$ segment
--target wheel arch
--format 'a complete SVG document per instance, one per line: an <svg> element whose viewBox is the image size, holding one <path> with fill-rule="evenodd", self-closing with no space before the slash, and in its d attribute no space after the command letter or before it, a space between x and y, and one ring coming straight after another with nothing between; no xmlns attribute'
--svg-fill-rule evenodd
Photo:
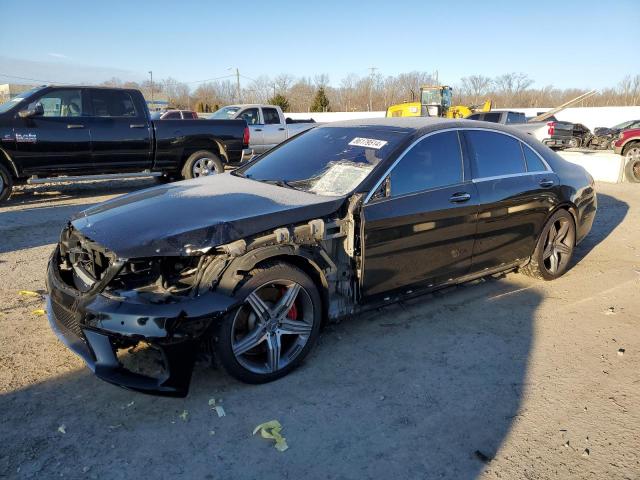
<svg viewBox="0 0 640 480"><path fill-rule="evenodd" d="M640 145L640 137L632 137L625 141L621 147L621 153L623 156L627 154L628 149L635 145L636 143L639 147Z"/></svg>
<svg viewBox="0 0 640 480"><path fill-rule="evenodd" d="M545 225L554 214L560 210L566 210L570 213L572 217L574 222L574 226L577 231L578 223L578 210L576 206L571 202L567 201L559 204L554 207L549 213L545 221Z"/></svg>
<svg viewBox="0 0 640 480"><path fill-rule="evenodd" d="M325 257L310 249L305 249L292 245L278 245L252 251L234 260L228 267L220 280L218 287L227 292L235 292L242 283L250 271L271 262L280 261L297 267L309 276L318 290L322 301L323 323L328 317L330 288L328 275L335 267L327 262Z"/></svg>
<svg viewBox="0 0 640 480"><path fill-rule="evenodd" d="M14 180L19 178L19 173L17 167L15 163L4 149L0 149L0 164L2 164L9 169L10 173L14 176Z"/></svg>
<svg viewBox="0 0 640 480"><path fill-rule="evenodd" d="M228 156L222 143L213 137L206 138L204 143L200 142L196 143L189 143L184 147L180 164L180 169L182 169L190 156L199 151L204 150L209 151L219 156L223 164L228 163Z"/></svg>

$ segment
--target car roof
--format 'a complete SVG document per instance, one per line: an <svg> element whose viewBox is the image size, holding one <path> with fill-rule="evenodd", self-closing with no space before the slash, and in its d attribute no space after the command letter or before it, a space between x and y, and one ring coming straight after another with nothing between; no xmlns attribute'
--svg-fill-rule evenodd
<svg viewBox="0 0 640 480"><path fill-rule="evenodd" d="M320 124L317 128L325 128L348 127L354 128L365 127L388 129L395 129L410 136L421 136L434 131L442 130L451 128L474 129L484 129L502 132L515 137L530 145L534 138L529 134L511 126L498 123L477 120L453 119L434 117L385 117L383 118L371 118L342 121Z"/></svg>

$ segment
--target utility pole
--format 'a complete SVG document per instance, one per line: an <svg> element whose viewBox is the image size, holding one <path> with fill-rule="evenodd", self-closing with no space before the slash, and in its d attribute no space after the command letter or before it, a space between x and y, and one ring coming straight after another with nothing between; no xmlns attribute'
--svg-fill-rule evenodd
<svg viewBox="0 0 640 480"><path fill-rule="evenodd" d="M240 103L241 101L241 96L240 77L239 68L235 67L236 85L236 90L237 102ZM229 67L228 70L233 71L234 69L233 67Z"/></svg>
<svg viewBox="0 0 640 480"><path fill-rule="evenodd" d="M154 103L153 86L153 75L152 71L148 71L148 72L150 75L150 80L151 98L151 102L152 108Z"/></svg>
<svg viewBox="0 0 640 480"><path fill-rule="evenodd" d="M369 95L369 105L367 110L372 111L372 94L373 82L375 71L376 69L377 71L377 67L369 67L370 73Z"/></svg>

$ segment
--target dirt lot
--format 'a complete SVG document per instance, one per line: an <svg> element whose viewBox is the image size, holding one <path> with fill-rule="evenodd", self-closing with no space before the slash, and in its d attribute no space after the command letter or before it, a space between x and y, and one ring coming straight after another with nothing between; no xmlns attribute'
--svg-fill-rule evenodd
<svg viewBox="0 0 640 480"><path fill-rule="evenodd" d="M264 386L244 386L215 371L200 366L194 375L191 394L187 399L156 398L126 391L99 381L51 334L45 317L32 312L44 306L41 299L17 295L19 290L43 290L45 263L64 221L74 212L116 195L151 184L140 181L59 187L26 188L0 210L0 478L160 478L175 477L223 479L263 478L267 479L308 478L353 479L376 478L493 478L516 479L577 478L640 479L640 215L640 185L599 185L599 212L592 234L579 246L571 270L557 282L541 283L516 274L479 282L328 326L315 350L300 370L282 380ZM290 447L284 454L275 450L270 441L250 435L256 424L278 418ZM214 397L227 414L220 419L207 403Z"/></svg>

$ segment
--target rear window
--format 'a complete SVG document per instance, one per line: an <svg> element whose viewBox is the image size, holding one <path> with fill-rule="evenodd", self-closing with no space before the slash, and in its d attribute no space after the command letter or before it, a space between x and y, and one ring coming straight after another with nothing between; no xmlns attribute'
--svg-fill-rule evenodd
<svg viewBox="0 0 640 480"><path fill-rule="evenodd" d="M523 155L519 140L504 134L495 132L478 130L468 130L463 134L465 135L474 178L478 179L490 177L523 173L526 171Z"/></svg>
<svg viewBox="0 0 640 480"><path fill-rule="evenodd" d="M133 100L130 94L126 91L112 90L91 90L91 103L93 116L102 117L136 117L137 114Z"/></svg>
<svg viewBox="0 0 640 480"><path fill-rule="evenodd" d="M542 161L538 155L526 144L522 143L522 146L527 166L527 171L531 172L547 171L546 165Z"/></svg>

